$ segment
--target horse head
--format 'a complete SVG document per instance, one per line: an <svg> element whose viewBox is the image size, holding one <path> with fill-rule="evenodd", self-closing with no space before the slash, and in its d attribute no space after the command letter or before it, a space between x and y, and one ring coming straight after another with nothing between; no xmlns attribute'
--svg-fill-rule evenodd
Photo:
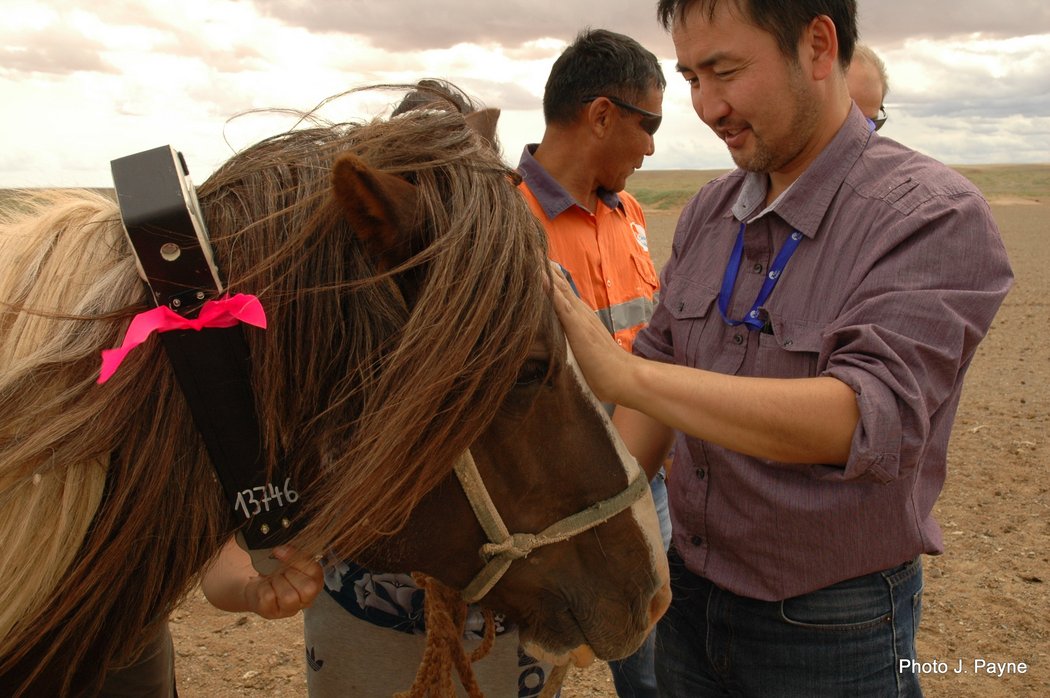
<svg viewBox="0 0 1050 698"><path fill-rule="evenodd" d="M521 637L534 653L557 660L581 646L603 658L617 658L633 652L668 604L666 564L650 497L622 497L631 489L648 493L647 482L579 373L550 305L541 303L538 314L523 313L522 323L535 316L536 331L508 389L486 388L503 397L468 449L479 478L469 482L462 476L444 478L422 499L398 534L358 553L372 568L395 571L424 571L515 620L522 628ZM344 155L334 166L334 192L352 228L381 269L402 269L427 246L419 231L426 229L414 186L404 179L374 170L354 155ZM483 558L498 554L485 520L491 514L524 540L514 543L505 531L500 541L523 548L508 555L505 575L484 575ZM610 502L619 497L624 501L612 513L583 522L579 535L560 535L552 542L534 538L600 502ZM413 307L419 278L401 282ZM472 500L472 484L480 488L492 511ZM516 305L519 299L503 294L496 302Z"/></svg>

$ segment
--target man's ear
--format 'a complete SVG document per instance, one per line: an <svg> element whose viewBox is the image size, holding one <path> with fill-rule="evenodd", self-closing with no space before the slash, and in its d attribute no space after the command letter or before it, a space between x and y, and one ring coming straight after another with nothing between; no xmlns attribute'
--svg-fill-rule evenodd
<svg viewBox="0 0 1050 698"><path fill-rule="evenodd" d="M820 15L813 19L803 33L800 45L800 58L804 68L808 65L812 79L817 80L825 80L832 74L838 65L839 49L837 33L833 20L826 15Z"/></svg>
<svg viewBox="0 0 1050 698"><path fill-rule="evenodd" d="M334 196L351 228L380 269L384 270L396 267L408 259L422 247L422 214L417 188L402 178L370 167L358 157L350 153L340 156L333 168L333 188Z"/></svg>
<svg viewBox="0 0 1050 698"><path fill-rule="evenodd" d="M613 111L616 107L606 98L602 97L599 97L587 103L583 112L583 116L589 129L599 137L604 137L609 131L612 126L613 118Z"/></svg>

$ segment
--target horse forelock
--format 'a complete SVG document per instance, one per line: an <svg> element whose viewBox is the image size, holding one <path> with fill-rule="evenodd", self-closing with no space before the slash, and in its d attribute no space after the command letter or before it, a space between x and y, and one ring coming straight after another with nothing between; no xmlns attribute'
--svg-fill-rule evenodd
<svg viewBox="0 0 1050 698"><path fill-rule="evenodd" d="M508 390L549 307L541 281L545 251L543 233L514 186L513 174L490 148L467 128L461 114L428 110L358 125L338 125L282 135L233 160L201 187L202 204L221 258L229 257L230 284L260 294L271 318L269 331L255 340L278 343L252 355L266 357L255 369L263 425L281 425L268 435L269 445L290 454L298 471L307 475L326 465L310 490L311 523L298 542L315 553L333 547L347 556L400 529L417 502L450 472L456 457L481 433ZM332 163L342 152L352 152L373 167L404 176L419 188L428 245L410 264L423 268L426 280L409 309L392 279L379 277L332 201L329 180Z"/></svg>

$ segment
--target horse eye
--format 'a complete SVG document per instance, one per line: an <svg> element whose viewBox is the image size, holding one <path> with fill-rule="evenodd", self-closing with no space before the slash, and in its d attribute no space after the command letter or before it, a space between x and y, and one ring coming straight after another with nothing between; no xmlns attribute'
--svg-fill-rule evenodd
<svg viewBox="0 0 1050 698"><path fill-rule="evenodd" d="M550 373L550 367L548 361L543 359L528 359L520 370L515 381L515 386L529 386L541 384L547 379Z"/></svg>

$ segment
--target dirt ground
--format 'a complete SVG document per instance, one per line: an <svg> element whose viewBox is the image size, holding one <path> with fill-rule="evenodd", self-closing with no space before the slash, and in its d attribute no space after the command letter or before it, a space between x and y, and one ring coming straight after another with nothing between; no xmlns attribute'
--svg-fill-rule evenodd
<svg viewBox="0 0 1050 698"><path fill-rule="evenodd" d="M1001 698L1017 696L1050 696L1050 504L1046 466L1050 461L1050 345L1042 333L1047 330L1050 296L1050 196L990 196L1018 279L972 365L956 422L949 457L949 478L936 510L946 538L946 554L927 558L923 619L918 642L919 659L929 664L922 680L926 696L953 698ZM222 698L226 696L305 696L305 661L301 619L271 622L246 615L218 612L195 593L173 616L179 690L181 698ZM606 665L597 662L587 669L571 672L562 693L565 698L615 695ZM667 258L677 210L649 212L649 231L653 257L660 264ZM1013 662L1013 672L998 676L986 670L995 663Z"/></svg>

